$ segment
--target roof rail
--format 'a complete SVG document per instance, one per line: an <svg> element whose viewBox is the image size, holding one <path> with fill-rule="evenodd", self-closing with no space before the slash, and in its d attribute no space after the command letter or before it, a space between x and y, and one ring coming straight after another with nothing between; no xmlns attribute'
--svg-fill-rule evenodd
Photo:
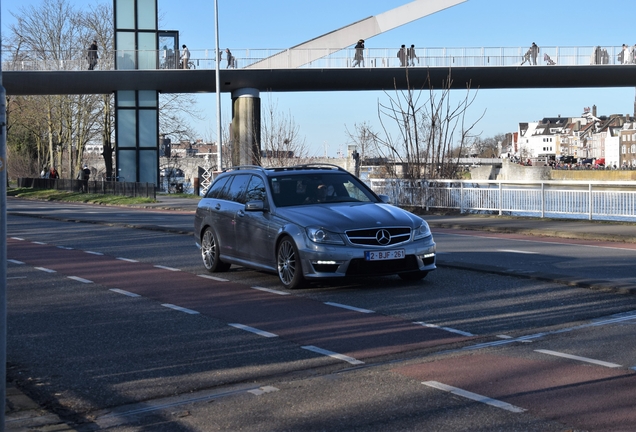
<svg viewBox="0 0 636 432"><path fill-rule="evenodd" d="M347 171L338 165L326 163L307 163L309 164L304 164L282 167L268 167L267 170L280 171L289 171L307 169L322 169L326 170L327 169L331 170L336 169L340 171Z"/></svg>
<svg viewBox="0 0 636 432"><path fill-rule="evenodd" d="M266 169L264 167L256 165L241 165L237 166L233 166L228 168L223 169L222 172L225 172L237 170L248 170L246 169L259 170L263 171Z"/></svg>

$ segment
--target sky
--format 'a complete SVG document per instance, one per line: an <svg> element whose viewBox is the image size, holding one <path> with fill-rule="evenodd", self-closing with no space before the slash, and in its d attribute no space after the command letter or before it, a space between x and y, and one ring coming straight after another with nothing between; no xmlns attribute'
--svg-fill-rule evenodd
<svg viewBox="0 0 636 432"><path fill-rule="evenodd" d="M468 0L463 3L366 40L366 48L397 48L403 44L421 47L527 47L534 41L540 46L615 46L636 44L636 33L623 17L633 15L634 0L613 0L610 9L597 1L587 0L570 1L536 0L530 2L515 0ZM235 50L246 48L285 49L355 22L405 4L409 0L218 0L220 47ZM516 132L519 122L538 121L545 117L571 117L581 115L584 107L597 106L598 115L634 113L635 88L600 88L588 89L479 90L467 116L470 122L484 116L473 129L485 139L500 133ZM381 91L359 92L261 93L262 107L273 102L279 111L292 116L313 155L334 157L345 152L350 140L346 130L354 131L356 123L367 122L379 133L378 102L387 102L388 96ZM161 30L179 30L180 43L186 43L191 51L207 49L213 50L215 45L214 0L158 0ZM214 94L198 96L205 120L193 123L201 138L215 139L216 123L216 98ZM41 4L41 0L1 0L1 23L3 31L14 21L11 13L25 6ZM221 114L223 125L231 121L231 99L229 94L221 94ZM458 103L465 95L465 91L453 91L450 100ZM85 0L66 0L80 8L87 7Z"/></svg>

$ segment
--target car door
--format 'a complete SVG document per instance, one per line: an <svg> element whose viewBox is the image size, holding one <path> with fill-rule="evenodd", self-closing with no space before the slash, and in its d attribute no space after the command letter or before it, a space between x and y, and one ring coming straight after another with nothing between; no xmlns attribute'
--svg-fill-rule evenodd
<svg viewBox="0 0 636 432"><path fill-rule="evenodd" d="M262 201L264 205L264 210L251 211L241 210L238 211L236 221L236 232L237 248L240 252L241 258L257 264L271 267L273 262L273 236L269 231L271 213L267 210L269 207L265 183L263 179L257 175L253 175L250 180L245 193L244 198L245 203L252 201Z"/></svg>
<svg viewBox="0 0 636 432"><path fill-rule="evenodd" d="M223 255L239 258L244 254L241 251L241 246L236 237L237 233L236 224L238 211L244 211L244 197L251 175L250 173L232 175L232 181L224 188L224 199L217 200L214 210L218 213L218 220L220 221L218 227L218 234L221 240L221 255Z"/></svg>

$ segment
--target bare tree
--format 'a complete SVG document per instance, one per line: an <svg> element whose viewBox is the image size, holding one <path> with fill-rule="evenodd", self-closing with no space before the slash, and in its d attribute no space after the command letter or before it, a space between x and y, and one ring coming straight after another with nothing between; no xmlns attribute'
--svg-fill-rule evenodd
<svg viewBox="0 0 636 432"><path fill-rule="evenodd" d="M44 62L46 68L63 70L76 68L82 56L82 50L77 48L78 42L86 39L87 29L82 26L80 13L66 0L44 0L40 6L31 6L20 9L20 13L15 15L17 22L10 29L8 40L9 50L15 60ZM33 97L39 104L44 122L37 121L32 124L43 126L34 136L41 136L47 148L46 165L61 167L60 171L68 177L73 177L79 166L85 145L92 139L96 132L96 102L99 97L92 95L51 95ZM18 117L14 111L12 122L25 123L34 119ZM64 154L68 155L66 168L62 164L62 158Z"/></svg>
<svg viewBox="0 0 636 432"><path fill-rule="evenodd" d="M346 133L349 138L357 147L360 159L364 161L370 158L374 158L378 156L378 144L379 138L376 132L374 132L371 125L366 121L362 123L355 123L353 132L351 131L345 126Z"/></svg>
<svg viewBox="0 0 636 432"><path fill-rule="evenodd" d="M30 130L31 147L38 150L32 153L39 159L38 166L58 166L62 176L73 178L86 159L84 152L88 142L102 145L107 180L113 178L114 130L114 99L112 94L102 95L55 95L26 97L7 108L11 113L9 128L13 124L21 124L23 130ZM69 0L42 0L41 4L20 8L14 15L17 23L10 27L4 48L14 62L42 62L45 68L62 70L88 68L87 49L91 41L97 40L100 52L98 68L112 68L114 32L112 3L107 2L88 5L86 10L77 10ZM191 139L194 134L186 118L201 118L192 95L161 95L159 112L161 133L172 136L176 141L186 138ZM26 109L27 102L39 107L39 113ZM9 135L8 146L13 145L14 141Z"/></svg>
<svg viewBox="0 0 636 432"><path fill-rule="evenodd" d="M407 89L402 91L395 88L395 96L385 92L388 97L388 102L378 104L378 114L384 134L377 136L377 151L392 162L387 165L387 171L394 176L398 176L397 167L401 167L402 171L400 175L407 179L434 178L455 178L460 170L457 158L452 158L452 150L457 148L462 149L471 135L471 131L480 119L471 124L466 124L466 114L477 95L471 96L469 85L464 97L454 106L450 100L452 82L450 72L448 78L441 89L435 90L427 78L428 88L412 88L406 69Z"/></svg>
<svg viewBox="0 0 636 432"><path fill-rule="evenodd" d="M300 136L300 129L290 112L286 114L279 111L277 102L275 103L270 99L261 117L261 149L262 153L261 164L269 166L283 166L307 163L310 158L309 150L305 138Z"/></svg>

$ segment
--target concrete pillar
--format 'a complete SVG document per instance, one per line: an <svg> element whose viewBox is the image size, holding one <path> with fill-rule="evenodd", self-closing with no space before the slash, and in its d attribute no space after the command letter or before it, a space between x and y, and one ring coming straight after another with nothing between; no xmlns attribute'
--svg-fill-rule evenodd
<svg viewBox="0 0 636 432"><path fill-rule="evenodd" d="M252 88L245 88L237 90L232 93L232 119L231 130L232 152L232 165L260 165L261 121L261 112L259 90Z"/></svg>

